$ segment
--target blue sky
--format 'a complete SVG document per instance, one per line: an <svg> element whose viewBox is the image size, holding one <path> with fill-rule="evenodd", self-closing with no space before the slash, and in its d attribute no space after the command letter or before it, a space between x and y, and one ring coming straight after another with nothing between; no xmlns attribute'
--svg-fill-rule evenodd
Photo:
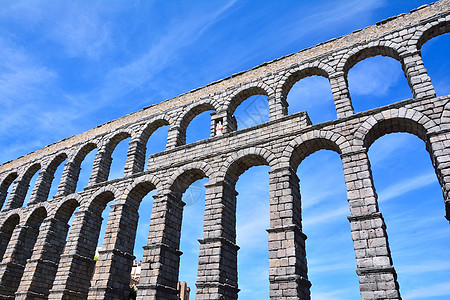
<svg viewBox="0 0 450 300"><path fill-rule="evenodd" d="M79 133L116 118L273 59L295 52L431 2L418 0L276 1L4 1L0 3L0 73L0 162L8 161L64 138ZM450 227L445 219L442 195L423 142L414 136L406 134L391 134L381 138L372 145L369 152L380 208L388 227L389 240L403 299L448 300L450 293L449 264L450 244ZM307 254L313 300L359 299L358 281L349 224L346 218L349 214L340 158L336 153L323 150L308 157L298 168L302 196L304 232L308 235ZM238 200L237 225L239 250L239 299L268 299L267 229L269 225L268 188L268 167L253 167L242 175L237 184ZM376 57L359 62L349 73L349 87L356 112L410 98L411 94L398 62L390 58ZM182 230L180 278L194 288L198 251L197 239L202 235L204 179L193 184L183 197L186 203ZM325 78L311 77L298 82L288 95L289 113L306 110L314 123L336 119L329 83ZM422 49L423 58L438 95L450 95L449 60L450 33L428 41ZM267 121L267 104L263 97L251 97L236 110L239 129ZM150 194L142 201L135 253L139 259L147 236L152 199ZM193 120L187 132L187 142L207 138L209 130L209 113L203 113ZM116 149L110 178L121 177L128 143L122 141ZM164 150L167 128L161 128L151 137L147 148L153 153ZM91 153L83 163L78 191L86 185L95 152ZM54 182L59 180L61 172L59 168ZM108 208L103 215L107 220Z"/></svg>

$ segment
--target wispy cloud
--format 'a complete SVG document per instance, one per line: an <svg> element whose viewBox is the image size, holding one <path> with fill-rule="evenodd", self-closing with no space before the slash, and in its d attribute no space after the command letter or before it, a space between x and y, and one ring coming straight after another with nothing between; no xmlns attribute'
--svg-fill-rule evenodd
<svg viewBox="0 0 450 300"><path fill-rule="evenodd" d="M105 15L112 12L114 7L118 9L117 4L109 3L106 6L104 3L80 1L76 2L66 2L43 1L38 2L19 1L15 1L4 6L0 11L0 15L30 30L40 30L44 38L56 43L62 45L67 54L71 57L97 58L104 54L107 49L111 46L111 23L106 20Z"/></svg>
<svg viewBox="0 0 450 300"><path fill-rule="evenodd" d="M308 218L303 221L303 225L306 226L310 226L315 225L333 220L333 219L345 216L349 214L349 209L348 205L340 207L338 209L334 209Z"/></svg>
<svg viewBox="0 0 450 300"><path fill-rule="evenodd" d="M410 299L425 298L450 295L450 282L445 282L443 283L439 283L427 286L425 286L419 287L408 292L403 295L403 298L406 300Z"/></svg>
<svg viewBox="0 0 450 300"><path fill-rule="evenodd" d="M391 186L379 192L379 201L382 202L390 200L415 190L420 189L436 182L436 175L432 173L426 173L415 177L407 179Z"/></svg>
<svg viewBox="0 0 450 300"><path fill-rule="evenodd" d="M393 58L375 57L364 61L354 66L349 72L348 77L350 93L354 95L366 95L387 96L389 91L396 86L400 78L404 77L401 68L401 64Z"/></svg>
<svg viewBox="0 0 450 300"><path fill-rule="evenodd" d="M328 291L312 292L312 295L315 300L339 300L348 299L349 290L347 289L340 289L338 290Z"/></svg>
<svg viewBox="0 0 450 300"><path fill-rule="evenodd" d="M445 271L450 270L450 262L443 260L432 260L434 261L426 260L428 261L421 262L417 264L413 264L401 267L399 270L404 273L415 274L420 274L424 273L433 272Z"/></svg>
<svg viewBox="0 0 450 300"><path fill-rule="evenodd" d="M100 100L104 101L113 99L121 96L141 86L146 83L151 85L150 80L166 67L168 63L172 60L176 53L193 43L207 31L226 11L232 7L235 1L230 1L218 9L207 14L193 14L185 18L177 19L171 23L168 30L162 34L157 42L152 45L150 49L144 54L133 61L109 71L105 78L104 85L100 93Z"/></svg>

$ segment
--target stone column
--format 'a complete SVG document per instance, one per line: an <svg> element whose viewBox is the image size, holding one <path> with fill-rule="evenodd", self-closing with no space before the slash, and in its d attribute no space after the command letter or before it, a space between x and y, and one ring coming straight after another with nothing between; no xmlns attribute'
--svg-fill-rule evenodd
<svg viewBox="0 0 450 300"><path fill-rule="evenodd" d="M99 235L102 220L101 211L92 212L87 210L75 212L72 227L63 254L61 255L54 283L49 295L49 299L86 299L88 292L92 275L95 265L94 257Z"/></svg>
<svg viewBox="0 0 450 300"><path fill-rule="evenodd" d="M12 175L2 179L0 186L0 210L3 206L3 205L7 199L8 194L8 190L11 185L13 183L17 176Z"/></svg>
<svg viewBox="0 0 450 300"><path fill-rule="evenodd" d="M141 270L140 280L138 286L138 297L141 299L169 299L178 300L177 293L177 287L180 257L182 253L179 249L181 230L182 215L184 203L176 196L171 193L159 196L155 195L147 244L144 248L144 255Z"/></svg>
<svg viewBox="0 0 450 300"><path fill-rule="evenodd" d="M31 178L28 178L23 177L16 179L16 181L12 184L14 184L8 199L4 207L4 210L7 210L22 207L24 201L27 194L30 183Z"/></svg>
<svg viewBox="0 0 450 300"><path fill-rule="evenodd" d="M16 292L21 280L24 270L24 268L28 258L30 258L39 232L39 226L19 225L15 227L12 236L0 265L0 299L14 299L14 293Z"/></svg>
<svg viewBox="0 0 450 300"><path fill-rule="evenodd" d="M50 290L53 284L61 254L63 250L69 226L67 223L54 218L44 220L41 226L38 241L31 257L27 262L25 268L15 299L34 299L47 299Z"/></svg>
<svg viewBox="0 0 450 300"><path fill-rule="evenodd" d="M95 269L89 292L88 299L129 299L129 293L130 277L133 261L135 258L132 253L134 248L138 217L138 212L136 208L126 204L114 204L111 208L102 247L99 251L99 255L98 260L95 265Z"/></svg>
<svg viewBox="0 0 450 300"><path fill-rule="evenodd" d="M19 222L19 216L17 215L9 218L3 225L0 229L0 262L2 260L7 248L10 241L15 228Z"/></svg>
<svg viewBox="0 0 450 300"><path fill-rule="evenodd" d="M287 115L287 102L285 101L280 101L274 96L276 95L271 95L267 97L267 99L269 107L269 120L271 121L279 119Z"/></svg>
<svg viewBox="0 0 450 300"><path fill-rule="evenodd" d="M78 180L81 169L79 164L74 161L70 161L65 164L65 165L58 188L58 190L56 196L63 196L68 195L72 193L75 193Z"/></svg>
<svg viewBox="0 0 450 300"><path fill-rule="evenodd" d="M348 84L347 79L344 72L338 72L331 74L329 79L333 96L338 119L353 115L354 114L354 110L352 105L350 96L348 88Z"/></svg>
<svg viewBox="0 0 450 300"><path fill-rule="evenodd" d="M434 167L443 193L445 205L445 218L450 222L450 133L444 131L444 132L431 135L430 138L430 143L427 147Z"/></svg>
<svg viewBox="0 0 450 300"><path fill-rule="evenodd" d="M267 230L269 234L269 270L270 292L270 299L283 300L292 299L310 300L310 283L307 276L307 267L305 245L306 236L302 233L301 218L301 202L299 186L299 180L294 170L289 167L272 170L269 174L270 196L270 228Z"/></svg>
<svg viewBox="0 0 450 300"><path fill-rule="evenodd" d="M404 71L413 94L414 99L424 98L428 98L435 97L436 95L433 85L431 84L431 80L427 73L427 71L424 66L420 51L416 51L412 52L405 52L401 58L403 62L404 66Z"/></svg>
<svg viewBox="0 0 450 300"><path fill-rule="evenodd" d="M128 148L127 153L127 158L124 170L124 177L127 177L133 174L144 171L145 164L146 158L146 144L139 141L131 141Z"/></svg>
<svg viewBox="0 0 450 300"><path fill-rule="evenodd" d="M362 152L357 152L341 155L342 160L347 191L347 196L350 208L351 214L348 218L350 222L357 266L357 273L359 277L360 289L362 300L387 299L401 299L398 285L396 272L393 266L384 219L378 209L377 197L373 183L370 165L365 148Z"/></svg>
<svg viewBox="0 0 450 300"><path fill-rule="evenodd" d="M92 185L98 183L104 182L108 180L110 168L112 161L111 153L108 150L104 148L100 150L99 150L95 158L93 163L92 172L91 176L89 180L89 185Z"/></svg>
<svg viewBox="0 0 450 300"><path fill-rule="evenodd" d="M174 125L169 128L168 133L166 149L174 149L176 146L183 145L186 143L185 137L180 136L180 127Z"/></svg>
<svg viewBox="0 0 450 300"><path fill-rule="evenodd" d="M27 205L31 205L37 203L46 201L48 198L54 176L47 171L49 170L42 170L39 174L37 178L34 186L30 196L30 199Z"/></svg>
<svg viewBox="0 0 450 300"><path fill-rule="evenodd" d="M238 288L237 267L237 252L239 248L236 244L236 192L234 186L225 181L223 182L207 183L205 197L205 214L203 238L199 239L200 245L198 271L196 286L197 286L197 299L237 299L239 290Z"/></svg>

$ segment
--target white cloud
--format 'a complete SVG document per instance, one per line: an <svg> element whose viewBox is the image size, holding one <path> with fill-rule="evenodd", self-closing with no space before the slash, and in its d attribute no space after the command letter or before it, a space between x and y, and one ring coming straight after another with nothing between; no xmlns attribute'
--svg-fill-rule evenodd
<svg viewBox="0 0 450 300"><path fill-rule="evenodd" d="M224 5L218 9L207 14L195 14L191 15L186 18L177 19L171 23L168 31L161 34L159 40L156 41L146 53L133 61L111 70L106 75L105 82L100 94L100 100L104 101L113 99L121 96L147 83L170 63L176 53L194 42L204 34L206 30L214 24L226 11L232 7L235 1L231 1Z"/></svg>
<svg viewBox="0 0 450 300"><path fill-rule="evenodd" d="M105 53L105 52L111 45L111 33L110 24L104 16L111 13L115 10L119 12L120 8L115 4L109 1L107 5L102 3L89 1L68 2L42 1L38 2L20 1L15 2L4 6L0 11L0 15L28 29L28 31L35 30L40 30L42 36L47 38L51 41L61 44L68 55L72 57L77 56L88 58L97 58Z"/></svg>
<svg viewBox="0 0 450 300"><path fill-rule="evenodd" d="M436 175L433 173L426 173L415 177L407 179L396 184L392 185L378 193L379 197L379 201L382 202L390 200L405 194L412 191L425 187L436 182Z"/></svg>
<svg viewBox="0 0 450 300"><path fill-rule="evenodd" d="M303 221L303 225L306 226L310 226L328 222L341 217L345 216L349 214L349 208L347 204L346 206L342 206L336 209L335 209L307 218Z"/></svg>
<svg viewBox="0 0 450 300"><path fill-rule="evenodd" d="M238 220L239 221L237 228L237 244L248 249L253 248L258 248L261 246L267 247L267 242L268 234L265 229L269 228L269 212L265 206L255 206L253 212L246 212L241 215L243 216L238 216ZM245 219L243 218L245 213Z"/></svg>
<svg viewBox="0 0 450 300"><path fill-rule="evenodd" d="M361 62L356 65L349 71L348 75L349 89L351 94L356 95L364 95L387 96L390 90L397 85L400 79L404 76L402 71L400 62L392 58L378 57L372 57Z"/></svg>

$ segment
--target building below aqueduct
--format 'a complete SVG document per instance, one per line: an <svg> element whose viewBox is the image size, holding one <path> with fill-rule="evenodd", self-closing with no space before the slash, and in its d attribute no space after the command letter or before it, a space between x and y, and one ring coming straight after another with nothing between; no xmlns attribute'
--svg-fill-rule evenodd
<svg viewBox="0 0 450 300"><path fill-rule="evenodd" d="M60 141L0 166L0 257L0 299L128 299L139 206L144 196L155 190L148 240L145 246L138 291L138 299L176 299L180 256L179 246L183 206L182 195L191 184L200 178L207 178L203 237L199 240L200 247L196 287L197 299L238 299L237 255L239 247L236 243L236 196L235 185L240 175L252 166L265 165L270 167L269 178L270 201L269 256L270 300L310 299L305 243L306 236L302 232L300 189L296 171L300 163L309 155L321 149L336 151L342 160L350 214L349 218L362 299L401 299L395 268L392 262L384 219L379 210L367 152L372 143L387 133L406 132L417 136L424 142L443 192L446 219L450 218L450 96L437 97L421 56L421 47L432 38L450 31L450 0L442 0L349 34L256 67L102 125L83 133ZM347 82L348 71L358 62L377 55L387 56L400 61L414 98L355 114ZM324 76L329 80L336 110L336 120L312 125L306 112L287 115L287 94L297 81L312 75ZM266 95L269 106L269 122L238 131L234 112L242 102L253 95ZM211 119L211 138L186 145L186 128L195 116L207 110L214 110ZM112 154L117 144L127 138L131 138L123 178L108 180ZM166 150L147 157L146 144L153 132L163 125L170 125ZM89 185L80 192L75 193L83 159L94 149L98 151L94 161ZM113 201L103 244L96 264L94 258L104 208ZM56 196L47 200L56 168L66 160ZM223 126L223 135L215 135L218 122ZM30 178L39 173L35 186L30 188ZM30 201L23 206L28 189L32 189ZM73 216L72 226L67 224Z"/></svg>

